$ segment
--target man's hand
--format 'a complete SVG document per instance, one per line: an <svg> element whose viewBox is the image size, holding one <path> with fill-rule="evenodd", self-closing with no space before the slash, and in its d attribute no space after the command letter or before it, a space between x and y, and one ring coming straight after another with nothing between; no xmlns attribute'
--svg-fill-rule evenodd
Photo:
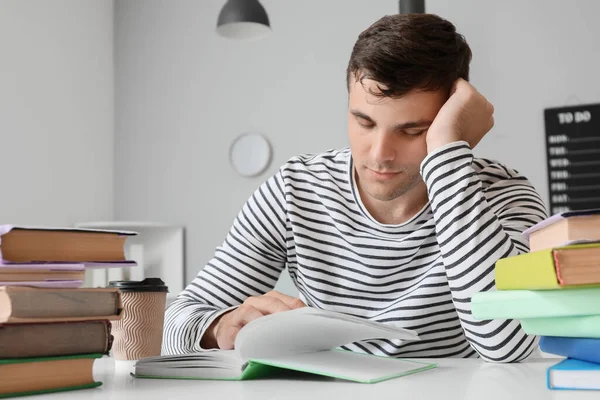
<svg viewBox="0 0 600 400"><path fill-rule="evenodd" d="M233 349L236 336L241 328L253 320L269 314L303 307L307 306L300 300L275 291L271 291L261 296L254 296L247 299L240 306L216 319L206 331L201 341L201 346L206 349L209 348Z"/></svg>
<svg viewBox="0 0 600 400"><path fill-rule="evenodd" d="M469 83L460 77L452 87L449 98L439 111L428 131L426 139L428 154L447 144L461 140L467 141L471 148L475 147L494 125L493 111L494 113L494 106Z"/></svg>

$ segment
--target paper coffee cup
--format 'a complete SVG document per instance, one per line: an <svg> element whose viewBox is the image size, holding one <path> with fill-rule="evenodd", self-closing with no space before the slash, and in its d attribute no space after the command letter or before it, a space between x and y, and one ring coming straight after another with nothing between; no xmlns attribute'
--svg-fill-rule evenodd
<svg viewBox="0 0 600 400"><path fill-rule="evenodd" d="M136 360L147 357L160 355L161 351L166 300L168 289L164 282L159 278L147 278L141 281L109 281L109 287L118 288L121 293L123 307L120 320L112 321L113 327L112 331L114 338L112 349L112 356L118 360Z"/></svg>

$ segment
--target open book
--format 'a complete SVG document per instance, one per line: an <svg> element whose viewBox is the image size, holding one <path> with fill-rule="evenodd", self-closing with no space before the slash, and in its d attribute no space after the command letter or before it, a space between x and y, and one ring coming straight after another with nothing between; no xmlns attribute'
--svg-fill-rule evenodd
<svg viewBox="0 0 600 400"><path fill-rule="evenodd" d="M369 339L386 339L419 340L416 332L340 313L305 307L298 309L272 314L252 321L241 329L235 340L235 350L208 350L203 352L181 355L149 357L136 362L134 376L140 378L219 379L228 380L240 380L260 378L274 373L282 369L299 371L365 383L373 383L434 368L436 364L409 361L393 358L374 356L338 350L337 347L354 342Z"/></svg>

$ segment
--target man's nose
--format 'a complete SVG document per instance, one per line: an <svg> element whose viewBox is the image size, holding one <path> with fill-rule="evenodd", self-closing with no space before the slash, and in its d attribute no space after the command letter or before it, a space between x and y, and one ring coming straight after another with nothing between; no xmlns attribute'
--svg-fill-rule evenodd
<svg viewBox="0 0 600 400"><path fill-rule="evenodd" d="M384 132L378 132L374 138L374 142L371 147L372 151L371 155L374 161L382 164L387 162L394 161L396 157L396 151L394 145L394 141L392 135Z"/></svg>

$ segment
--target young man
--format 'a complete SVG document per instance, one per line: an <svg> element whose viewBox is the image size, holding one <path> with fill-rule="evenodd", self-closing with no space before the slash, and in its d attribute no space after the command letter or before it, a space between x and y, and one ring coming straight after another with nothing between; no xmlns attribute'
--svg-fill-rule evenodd
<svg viewBox="0 0 600 400"><path fill-rule="evenodd" d="M536 337L527 337L516 320L475 321L471 315L470 299L474 293L494 289L494 263L499 259L529 251L521 232L546 217L545 205L527 179L514 170L496 162L474 158L472 149L493 126L493 106L467 82L472 51L452 24L434 15L421 14L386 16L361 33L351 54L347 72L349 99L349 149L292 158L251 196L237 217L225 241L208 264L170 306L166 313L163 354L187 353L209 348L232 349L237 332L248 322L261 316L306 305L396 324L418 332L421 341L372 340L346 345L347 350L402 357L482 357L488 361L505 362L523 360L537 347ZM301 297L296 299L271 291L283 269L287 267Z"/></svg>

